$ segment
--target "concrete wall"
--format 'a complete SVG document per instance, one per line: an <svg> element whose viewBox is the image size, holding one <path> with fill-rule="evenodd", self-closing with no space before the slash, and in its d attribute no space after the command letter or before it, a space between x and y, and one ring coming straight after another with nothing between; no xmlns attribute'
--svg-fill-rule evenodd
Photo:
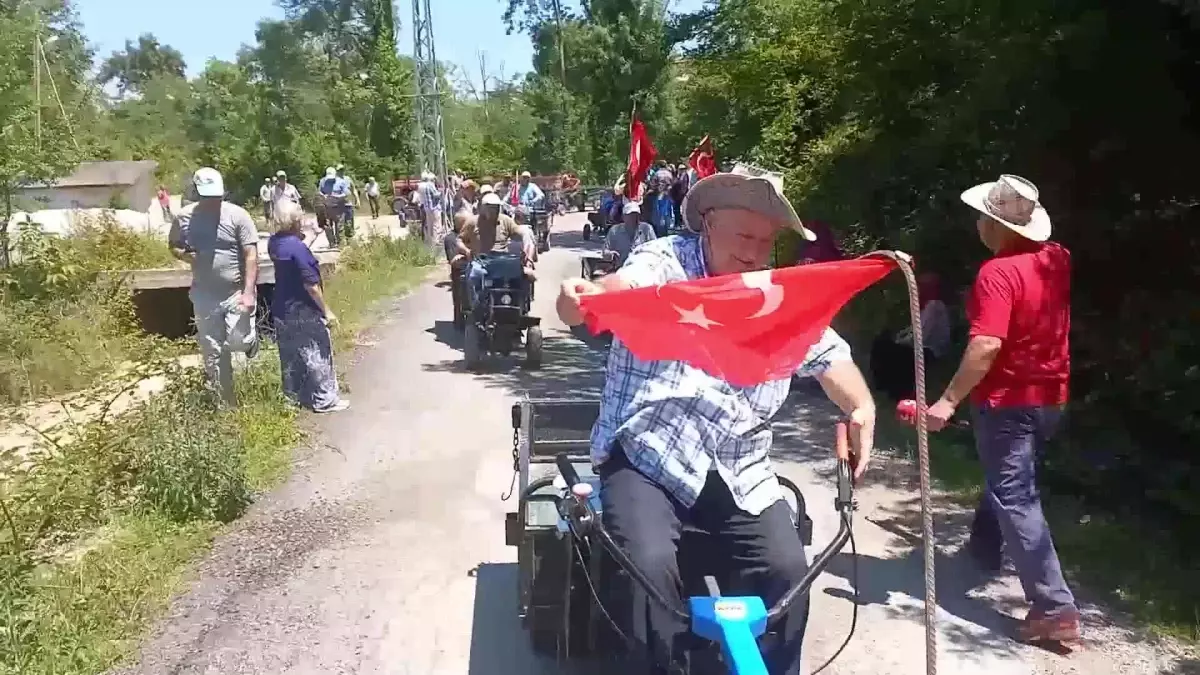
<svg viewBox="0 0 1200 675"><path fill-rule="evenodd" d="M19 188L15 193L19 200L31 202L20 206L35 207L42 210L63 209L108 208L115 196L119 196L125 203L126 208L142 212L148 212L155 200L156 185L152 174L146 174L133 185L125 186L78 186L56 187L29 187Z"/></svg>

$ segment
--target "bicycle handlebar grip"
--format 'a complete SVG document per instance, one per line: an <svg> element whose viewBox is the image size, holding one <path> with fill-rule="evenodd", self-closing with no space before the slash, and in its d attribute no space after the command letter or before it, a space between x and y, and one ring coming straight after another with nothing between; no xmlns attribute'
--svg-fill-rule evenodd
<svg viewBox="0 0 1200 675"><path fill-rule="evenodd" d="M555 459L556 464L559 471L567 484L568 488L572 488L581 483L578 473L566 454L558 454Z"/></svg>
<svg viewBox="0 0 1200 675"><path fill-rule="evenodd" d="M835 455L837 459L836 477L837 481L837 506L839 510L845 505L852 505L852 487L853 475L849 444L849 425L845 422L839 422L836 426Z"/></svg>

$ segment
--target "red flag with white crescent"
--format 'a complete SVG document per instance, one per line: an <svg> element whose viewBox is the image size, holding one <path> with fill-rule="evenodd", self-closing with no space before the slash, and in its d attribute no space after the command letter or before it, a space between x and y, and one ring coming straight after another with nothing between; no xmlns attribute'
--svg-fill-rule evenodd
<svg viewBox="0 0 1200 675"><path fill-rule="evenodd" d="M847 301L897 268L895 261L879 256L738 274L583 296L580 307L592 333L611 331L638 359L683 361L737 386L750 386L790 376L802 366L809 350Z"/></svg>
<svg viewBox="0 0 1200 675"><path fill-rule="evenodd" d="M630 127L630 153L626 176L626 197L635 200L640 198L643 183L650 168L657 156L657 152L642 121L633 116Z"/></svg>

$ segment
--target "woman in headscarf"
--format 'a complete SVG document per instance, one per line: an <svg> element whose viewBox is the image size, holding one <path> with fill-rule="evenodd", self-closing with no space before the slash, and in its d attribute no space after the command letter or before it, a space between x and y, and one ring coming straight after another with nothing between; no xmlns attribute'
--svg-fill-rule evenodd
<svg viewBox="0 0 1200 675"><path fill-rule="evenodd" d="M347 409L350 401L340 396L333 362L330 328L337 320L323 294L323 282L318 262L304 240L301 230L303 213L299 205L289 201L278 203L275 220L279 230L268 241L268 253L274 265L275 284L271 307L281 363L282 387L286 397L299 406L318 412L333 412Z"/></svg>
<svg viewBox="0 0 1200 675"><path fill-rule="evenodd" d="M911 327L907 327L895 333L887 329L876 339L871 352L871 370L874 385L895 401L915 398L914 347ZM941 282L938 274L927 272L919 275L917 280L920 305L924 354L927 369L945 355L950 345L951 331L949 311L941 296Z"/></svg>

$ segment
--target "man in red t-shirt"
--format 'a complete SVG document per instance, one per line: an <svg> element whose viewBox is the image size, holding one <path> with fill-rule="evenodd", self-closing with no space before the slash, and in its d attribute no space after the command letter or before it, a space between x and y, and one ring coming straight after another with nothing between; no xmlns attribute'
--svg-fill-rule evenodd
<svg viewBox="0 0 1200 675"><path fill-rule="evenodd" d="M977 511L968 546L971 553L986 569L1000 569L1002 546L1014 563L1031 609L1018 630L1024 641L1073 642L1079 638L1079 615L1073 595L1066 584L1043 511L1036 482L1036 462L1057 426L1068 398L1070 305L1070 253L1061 245L1048 241L1052 226L1033 183L1017 176L1003 174L998 181L979 185L964 192L961 199L981 213L977 223L980 239L994 255L980 267L968 304L970 339L958 371L940 399L928 410L929 430L941 430L961 403L969 399L977 448L988 486Z"/></svg>

